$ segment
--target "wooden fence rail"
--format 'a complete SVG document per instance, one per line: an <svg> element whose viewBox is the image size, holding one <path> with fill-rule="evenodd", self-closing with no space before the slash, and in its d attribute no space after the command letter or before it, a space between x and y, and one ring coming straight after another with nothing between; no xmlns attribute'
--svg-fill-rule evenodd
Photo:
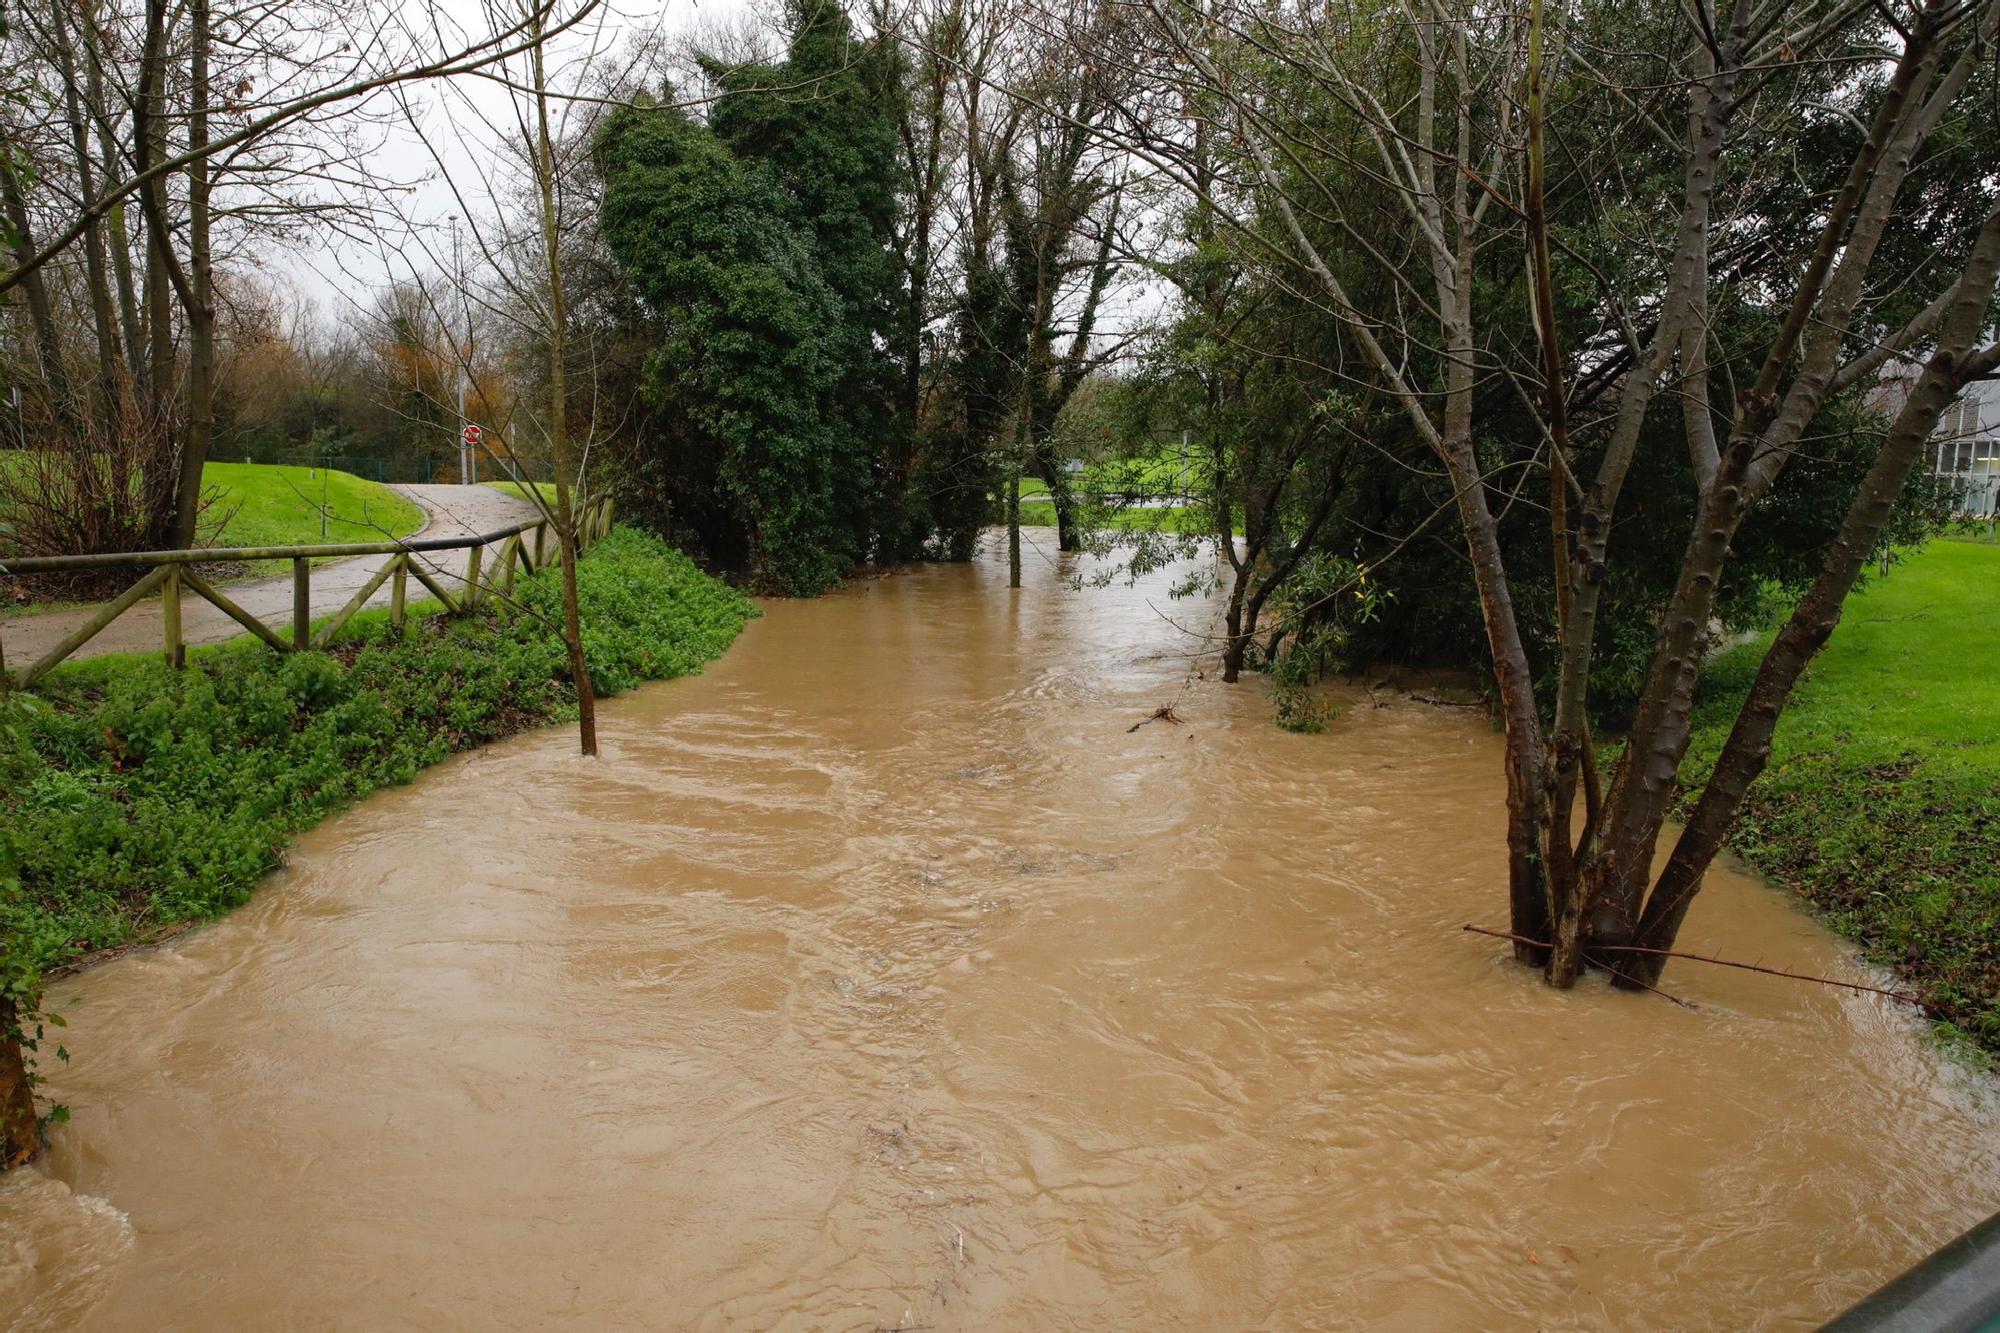
<svg viewBox="0 0 2000 1333"><path fill-rule="evenodd" d="M181 616L182 590L192 591L279 652L325 649L386 582L390 584L390 619L398 628L405 623L407 579L413 577L453 615L467 614L492 595L511 596L517 566L532 575L558 553L549 520L539 519L472 536L337 545L219 548L62 556L0 557L0 572L17 575L111 568L147 569L147 573L16 676L0 668L0 691L27 687L72 655L127 611L154 592L161 594L162 652L176 669L186 663ZM196 572L195 564L289 558L292 562L293 606L288 635L241 607ZM335 615L313 632L309 575L314 559L391 555ZM579 506L578 543L580 551L609 532L612 524L612 500L604 495ZM468 551L464 579L455 596L417 556L456 550ZM484 551L503 542L491 568L485 568Z"/></svg>

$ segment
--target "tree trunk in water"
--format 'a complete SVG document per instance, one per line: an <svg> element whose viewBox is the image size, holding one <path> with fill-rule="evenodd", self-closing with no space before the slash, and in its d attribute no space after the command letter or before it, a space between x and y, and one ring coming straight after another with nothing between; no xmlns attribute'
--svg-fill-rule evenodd
<svg viewBox="0 0 2000 1333"><path fill-rule="evenodd" d="M1253 630L1246 631L1244 623L1245 603L1252 572L1251 564L1246 561L1235 569L1231 591L1225 610L1225 642L1222 679L1226 683L1238 683Z"/></svg>
<svg viewBox="0 0 2000 1333"><path fill-rule="evenodd" d="M4 1035L13 1029L16 1018L12 1005L0 1000L0 1171L26 1162L39 1148L35 1108L23 1051L16 1040Z"/></svg>
<svg viewBox="0 0 2000 1333"><path fill-rule="evenodd" d="M1066 478L1058 468L1053 470L1057 479L1048 484L1057 521L1059 551L1074 552L1080 548L1080 535L1077 522L1075 498Z"/></svg>
<svg viewBox="0 0 2000 1333"><path fill-rule="evenodd" d="M1017 456L1010 460L1005 479L1006 490L1005 507L1009 570L1009 587L1021 587L1021 524L1019 491L1022 478Z"/></svg>
<svg viewBox="0 0 2000 1333"><path fill-rule="evenodd" d="M595 757L598 753L595 719L594 689L589 674L581 640L580 613L576 576L577 546L574 521L560 524L563 568L564 635L572 678L576 689L579 711L580 750L583 755Z"/></svg>
<svg viewBox="0 0 2000 1333"><path fill-rule="evenodd" d="M1970 354L2000 270L2000 210L1987 221L1959 283L1937 349L1913 388L1853 501L1813 583L1769 648L1706 786L1641 914L1631 942L1645 949L1669 949L1752 784L1767 764L1777 722L1802 674L1837 628L1845 601L1889 519L1900 494L1944 411L1970 381L1992 374L2000 362L2000 343ZM1620 960L1618 986L1637 988L1657 982L1667 960L1659 954L1632 954Z"/></svg>

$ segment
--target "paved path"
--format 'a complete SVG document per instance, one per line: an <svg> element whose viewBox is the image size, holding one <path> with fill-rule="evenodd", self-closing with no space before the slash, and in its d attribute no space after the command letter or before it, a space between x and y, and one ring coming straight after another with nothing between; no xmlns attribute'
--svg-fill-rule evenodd
<svg viewBox="0 0 2000 1333"><path fill-rule="evenodd" d="M429 538L474 535L538 517L534 505L490 486L434 484L393 487L425 508L431 520L417 536ZM90 618L97 608L88 606L0 621L0 639L8 666L18 673ZM117 652L158 651L162 644L161 598L150 597L131 607L73 655L71 660ZM331 562L314 568L310 579L313 618L338 611L391 557L378 555ZM223 591L241 607L288 636L292 612L292 578L288 575L231 583ZM197 594L187 590L182 597L183 640L190 645L220 643L248 631ZM448 590L461 583L467 556L465 550L421 553L416 557ZM387 581L367 604L387 605L392 591ZM430 596L413 578L408 595L414 600ZM488 566L496 553L489 547Z"/></svg>

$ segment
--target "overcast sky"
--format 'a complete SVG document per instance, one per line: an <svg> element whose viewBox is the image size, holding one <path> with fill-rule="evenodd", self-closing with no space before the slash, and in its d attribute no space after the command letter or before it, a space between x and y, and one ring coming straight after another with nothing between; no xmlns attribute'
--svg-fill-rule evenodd
<svg viewBox="0 0 2000 1333"><path fill-rule="evenodd" d="M396 98L383 94L367 105L370 114L383 119L365 159L369 174L398 186L377 198L384 216L404 219L425 233L420 238L402 235L391 225L378 240L329 235L262 250L259 257L268 274L314 302L329 319L339 320L395 277L407 277L411 264L424 265L426 249L443 257L451 251L447 219L462 212L477 218L495 207L486 195L487 169L498 156L483 118L505 125L511 118L508 90L487 79L461 78L449 90L440 83L404 86ZM608 62L655 37L682 38L694 32L743 24L757 6L755 0L667 0L653 8L646 0L609 0L590 25L565 34L556 43L550 78L558 86L571 86L587 61ZM442 0L445 9L471 32L482 25L480 0ZM423 138L401 123L403 103L421 120Z"/></svg>

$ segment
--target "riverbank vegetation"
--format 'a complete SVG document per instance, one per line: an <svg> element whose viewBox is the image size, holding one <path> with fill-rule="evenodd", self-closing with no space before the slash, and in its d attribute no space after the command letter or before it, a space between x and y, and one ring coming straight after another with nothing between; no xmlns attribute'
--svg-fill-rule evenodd
<svg viewBox="0 0 2000 1333"><path fill-rule="evenodd" d="M401 784L448 756L536 726L574 719L576 708L563 637L561 572L551 566L515 585L516 608L489 602L469 618L417 615L399 632L382 611L359 614L330 651L277 655L253 638L191 651L186 669L175 672L154 655L97 658L60 667L34 692L6 700L0 731L0 871L12 880L0 943L0 972L17 996L32 996L37 972L233 908L277 865L291 837L382 786ZM585 653L594 690L607 694L697 671L725 649L755 610L742 596L701 572L657 538L622 527L594 547L577 568Z"/></svg>
<svg viewBox="0 0 2000 1333"><path fill-rule="evenodd" d="M1837 930L1858 942L1871 960L1896 970L1915 986L1944 1029L2000 1053L2000 673L2000 548L1944 539L1911 556L1857 595L1774 733L1771 763L1752 787L1730 845L1753 866L1796 890ZM1707 779L1770 638L1769 634L1722 654L1709 674L1682 780L1694 791Z"/></svg>
<svg viewBox="0 0 2000 1333"><path fill-rule="evenodd" d="M358 614L331 651L277 655L252 638L190 651L187 669L176 672L153 655L104 657L66 665L9 705L0 801L0 847L21 878L38 923L21 949L41 968L127 941L161 925L213 915L240 902L293 835L380 786L401 783L448 755L533 727L572 718L577 705L567 682L558 572L551 567L515 585L516 609L489 602L469 618L418 615L399 633L381 611ZM620 527L580 562L578 588L587 627L585 649L593 685L605 694L692 672L721 653L753 611L748 602L654 538Z"/></svg>

